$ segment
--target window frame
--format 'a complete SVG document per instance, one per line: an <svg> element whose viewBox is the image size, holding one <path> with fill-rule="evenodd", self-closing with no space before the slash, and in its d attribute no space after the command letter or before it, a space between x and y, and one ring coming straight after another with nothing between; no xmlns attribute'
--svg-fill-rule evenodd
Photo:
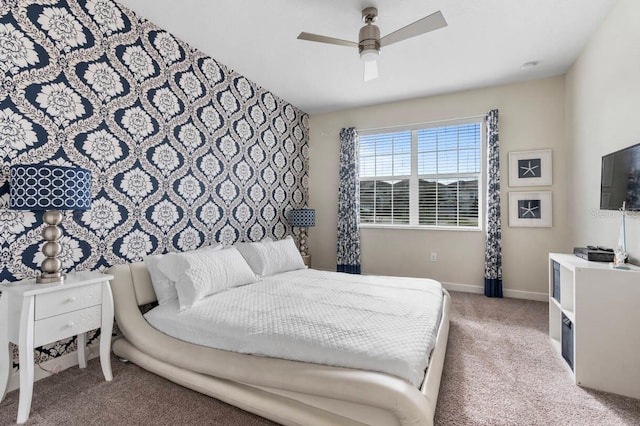
<svg viewBox="0 0 640 426"><path fill-rule="evenodd" d="M359 228L364 229L373 229L377 228L384 229L413 230L435 230L473 232L480 232L484 231L486 189L484 184L486 177L486 132L484 116L446 120L407 125L383 127L358 131L358 136L362 136L411 131L411 175L358 177L359 184L363 181L390 180L400 180L409 177L410 185L409 224L364 223L359 221ZM443 127L467 125L465 124L478 124L480 128L480 169L478 173L437 174L418 174L418 145L417 131ZM458 226L424 225L418 224L419 206L419 180L422 176L428 176L433 178L442 179L458 178L466 176L478 178L478 226Z"/></svg>

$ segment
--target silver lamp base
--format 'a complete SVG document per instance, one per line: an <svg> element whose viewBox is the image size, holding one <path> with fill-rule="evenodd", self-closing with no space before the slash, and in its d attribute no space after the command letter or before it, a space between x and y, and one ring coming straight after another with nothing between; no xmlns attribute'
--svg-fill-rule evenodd
<svg viewBox="0 0 640 426"><path fill-rule="evenodd" d="M298 231L297 235L298 241L298 248L302 256L306 256L307 255L306 251L307 247L307 233L306 235L307 228L305 227L298 227Z"/></svg>
<svg viewBox="0 0 640 426"><path fill-rule="evenodd" d="M46 225L42 232L42 237L46 240L42 248L42 252L45 257L41 266L42 271L41 275L37 277L36 282L44 284L46 283L63 282L65 274L62 271L62 263L58 256L61 252L62 248L59 242L62 232L58 226L61 222L63 217L61 212L57 210L52 210L44 212L43 220Z"/></svg>
<svg viewBox="0 0 640 426"><path fill-rule="evenodd" d="M51 274L42 272L36 279L36 283L41 284L45 284L58 282L63 283L65 278L65 274L63 272L59 272Z"/></svg>

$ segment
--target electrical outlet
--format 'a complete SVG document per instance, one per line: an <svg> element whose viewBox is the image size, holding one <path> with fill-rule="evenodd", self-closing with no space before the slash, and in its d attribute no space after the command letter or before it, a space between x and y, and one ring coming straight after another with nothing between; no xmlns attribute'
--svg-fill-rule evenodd
<svg viewBox="0 0 640 426"><path fill-rule="evenodd" d="M431 252L430 260L433 262L436 262L437 260L437 253L435 252Z"/></svg>

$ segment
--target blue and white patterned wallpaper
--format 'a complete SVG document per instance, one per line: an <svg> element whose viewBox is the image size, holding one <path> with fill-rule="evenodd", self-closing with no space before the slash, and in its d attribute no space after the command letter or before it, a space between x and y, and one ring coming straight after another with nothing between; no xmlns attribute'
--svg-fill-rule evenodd
<svg viewBox="0 0 640 426"><path fill-rule="evenodd" d="M94 269L138 259L150 253L193 249L215 241L229 243L242 239L258 240L266 236L281 238L288 232L285 211L305 204L306 196L307 115L111 0L81 1L4 1L0 7L0 67L3 73L0 95L0 150L3 156L2 205L8 202L7 170L10 163L50 163L88 168L93 172L93 206L89 212L69 213L64 223L64 268ZM33 276L39 257L41 214L4 210L0 219L1 266L0 279L4 281Z"/></svg>
<svg viewBox="0 0 640 426"><path fill-rule="evenodd" d="M232 243L238 240L258 240L267 237L281 238L290 232L285 216L289 209L305 206L307 198L308 115L111 0L36 0L32 1L0 0L0 154L3 158L0 179L0 282L33 277L41 260L41 214L8 210L8 165L42 163L79 166L93 171L93 204L90 211L67 213L63 225L63 268L102 269L117 263L140 260L146 254L193 249L214 242Z"/></svg>

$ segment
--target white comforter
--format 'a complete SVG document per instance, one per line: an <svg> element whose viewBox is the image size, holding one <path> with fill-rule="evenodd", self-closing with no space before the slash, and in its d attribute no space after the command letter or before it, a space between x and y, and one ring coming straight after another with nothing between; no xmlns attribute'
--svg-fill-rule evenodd
<svg viewBox="0 0 640 426"><path fill-rule="evenodd" d="M424 279L353 275L307 269L278 274L249 285L232 288L204 299L188 310L180 312L177 300L155 307L144 316L152 326L170 336L196 344L231 351L343 367L377 371L401 377L416 386L421 384L435 341L441 315L443 298L441 284L429 279Z"/></svg>

